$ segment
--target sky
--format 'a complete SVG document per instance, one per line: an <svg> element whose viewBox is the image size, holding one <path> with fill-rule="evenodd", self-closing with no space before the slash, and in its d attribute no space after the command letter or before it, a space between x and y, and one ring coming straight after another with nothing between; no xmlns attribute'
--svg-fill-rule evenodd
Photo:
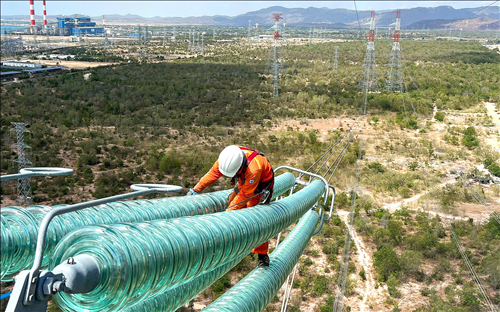
<svg viewBox="0 0 500 312"><path fill-rule="evenodd" d="M272 6L281 6L291 8L320 7L354 9L354 1L56 1L46 0L47 15L64 15L81 14L95 16L114 14L136 14L145 17L159 16L164 17L178 17L223 15L234 16ZM381 10L404 9L416 7L434 7L444 5L448 5L458 9L479 7L489 5L493 1L356 1L358 11L371 10ZM29 15L29 0L15 1L0 0L1 15ZM35 0L35 15L42 15L42 0Z"/></svg>

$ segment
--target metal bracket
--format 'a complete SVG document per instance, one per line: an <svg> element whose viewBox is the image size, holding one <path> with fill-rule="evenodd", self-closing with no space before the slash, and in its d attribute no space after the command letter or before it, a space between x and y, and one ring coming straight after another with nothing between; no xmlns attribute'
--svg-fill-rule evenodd
<svg viewBox="0 0 500 312"><path fill-rule="evenodd" d="M295 168L287 166L280 166L274 170L275 174L278 170L285 169L301 173L299 179L296 180L297 184L305 185L309 185L311 180L308 182L300 180L301 176L307 175L313 178L317 178L321 180L325 185L325 192L323 196L325 202L320 206L319 213L320 217L321 217L319 230L318 228L313 235L315 235L321 231L324 222L330 220L332 216L336 191L334 187L328 184L325 178L316 174L310 172ZM330 190L333 190L333 195L330 208L329 217L325 219L325 214L322 207L326 204ZM316 205L314 209L317 209ZM286 229L289 231L292 229Z"/></svg>
<svg viewBox="0 0 500 312"><path fill-rule="evenodd" d="M0 182L16 179L26 178L39 176L58 176L71 175L74 171L71 169L52 167L36 167L32 168L27 168L21 169L19 173L15 174L7 175L0 176Z"/></svg>
<svg viewBox="0 0 500 312"><path fill-rule="evenodd" d="M33 297L31 298L33 303L29 306L23 305L23 299L25 290L28 286L29 282L29 274L30 272L26 270L19 273L15 278L15 283L5 312L46 312L48 304L48 302L44 300L42 301L36 300L35 301Z"/></svg>
<svg viewBox="0 0 500 312"><path fill-rule="evenodd" d="M42 263L48 226L53 218L59 215L100 205L107 203L145 195L155 193L167 193L180 192L184 189L180 186L166 185L152 185L145 184L141 185L132 185L132 188L139 189L138 191L109 197L91 201L53 209L46 214L41 223L38 235L34 263L30 271L21 271L24 272L28 272L28 277L26 280L27 285L22 284L22 304L28 306L35 303L35 294L40 276L40 270ZM12 304L18 304L17 302Z"/></svg>
<svg viewBox="0 0 500 312"><path fill-rule="evenodd" d="M328 183L325 178L316 174L308 172L303 170L288 166L278 166L274 171L275 173L280 170L285 169L301 173L304 175L308 175L319 179L324 183L325 187L325 192L324 197L327 197L328 195L328 190L329 186ZM299 179L299 181L297 181L297 183L302 184Z"/></svg>

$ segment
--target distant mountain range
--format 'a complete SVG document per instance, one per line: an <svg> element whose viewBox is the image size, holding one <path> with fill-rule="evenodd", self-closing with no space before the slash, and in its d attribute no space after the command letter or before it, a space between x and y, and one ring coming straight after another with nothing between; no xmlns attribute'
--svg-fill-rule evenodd
<svg viewBox="0 0 500 312"><path fill-rule="evenodd" d="M140 24L159 25L199 25L234 26L248 26L249 20L252 25L258 22L261 26L269 26L273 24L271 18L273 13L282 13L287 26L311 26L332 28L354 28L358 27L356 10L342 9L316 8L312 7L306 8L285 8L278 5L266 8L232 17L226 16L176 17L163 17L159 16L148 18L133 14L121 15L105 15L106 23ZM443 28L451 23L458 23L463 29L498 29L498 23L500 11L498 6L474 8L455 9L449 6L430 7L420 7L408 9L401 9L401 28L413 28L417 29L426 28ZM378 27L387 27L395 21L395 15L388 10L376 12L376 23ZM362 27L367 27L370 14L360 10L358 14ZM24 16L2 16L2 20L29 20L29 15ZM101 15L92 18L98 23L103 20ZM48 16L48 20L55 20L56 16ZM472 22L470 28L468 20ZM37 16L37 21L42 18ZM477 18L488 18L481 20Z"/></svg>
<svg viewBox="0 0 500 312"><path fill-rule="evenodd" d="M441 19L429 20L424 20L416 22L411 24L406 27L408 29L442 29L451 27L452 29L457 30L463 29L464 30L500 30L500 20L496 20L491 18L485 17L481 17L479 18L470 19L450 20Z"/></svg>

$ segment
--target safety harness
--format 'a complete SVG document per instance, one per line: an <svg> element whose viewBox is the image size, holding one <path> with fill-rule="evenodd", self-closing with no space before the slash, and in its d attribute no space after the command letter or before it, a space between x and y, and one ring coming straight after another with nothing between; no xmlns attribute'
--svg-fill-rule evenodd
<svg viewBox="0 0 500 312"><path fill-rule="evenodd" d="M231 185L236 186L236 180L240 177L243 184L245 183L245 174L248 166L255 157L259 155L265 157L265 155L257 150L251 149L245 147L239 146L240 149L244 151L251 151L252 153L247 157L246 157L238 174L233 177L231 181ZM258 185L254 193L258 195L264 194L261 199L261 203L269 204L271 198L274 184L274 171L271 169L273 173L272 178L267 181L259 181ZM237 187L235 187L234 190L237 195L239 191ZM254 197L249 198L248 200Z"/></svg>

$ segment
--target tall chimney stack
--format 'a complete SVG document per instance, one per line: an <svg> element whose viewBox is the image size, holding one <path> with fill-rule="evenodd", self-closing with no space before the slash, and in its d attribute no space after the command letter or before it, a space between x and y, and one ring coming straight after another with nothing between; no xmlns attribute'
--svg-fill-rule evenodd
<svg viewBox="0 0 500 312"><path fill-rule="evenodd" d="M34 0L30 0L30 12L31 26L35 26L35 15L34 4Z"/></svg>
<svg viewBox="0 0 500 312"><path fill-rule="evenodd" d="M47 27L46 12L46 2L47 1L43 0L43 23L44 27Z"/></svg>

